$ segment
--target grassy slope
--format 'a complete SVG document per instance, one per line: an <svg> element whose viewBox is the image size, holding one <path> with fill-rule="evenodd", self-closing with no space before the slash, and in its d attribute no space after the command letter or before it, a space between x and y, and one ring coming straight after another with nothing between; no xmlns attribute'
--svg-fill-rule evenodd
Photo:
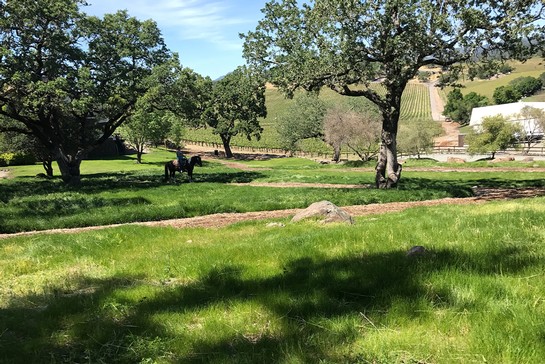
<svg viewBox="0 0 545 364"><path fill-rule="evenodd" d="M448 206L412 209L395 214L358 218L354 226L326 225L306 222L274 228L266 227L266 222L244 223L221 229L184 229L127 227L70 235L48 235L0 240L0 320L2 327L0 341L1 361L13 363L44 362L99 362L314 363L484 363L539 363L545 355L542 343L545 287L542 275L545 268L544 242L545 198L531 200L498 202L474 206ZM413 245L424 245L430 253L421 259L409 259L404 253Z"/></svg>

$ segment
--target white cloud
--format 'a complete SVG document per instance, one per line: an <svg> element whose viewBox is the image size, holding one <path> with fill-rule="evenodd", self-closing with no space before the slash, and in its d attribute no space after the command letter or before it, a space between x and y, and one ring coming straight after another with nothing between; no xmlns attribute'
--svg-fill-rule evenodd
<svg viewBox="0 0 545 364"><path fill-rule="evenodd" d="M238 33L246 28L237 26L251 23L253 19L245 19L234 14L233 2L221 1L186 0L122 0L115 1L109 0L88 0L91 6L85 9L89 13L97 14L116 11L118 9L127 9L130 15L143 19L154 19L165 34L169 33L182 40L202 40L214 44L223 49L240 49L241 42L238 38Z"/></svg>

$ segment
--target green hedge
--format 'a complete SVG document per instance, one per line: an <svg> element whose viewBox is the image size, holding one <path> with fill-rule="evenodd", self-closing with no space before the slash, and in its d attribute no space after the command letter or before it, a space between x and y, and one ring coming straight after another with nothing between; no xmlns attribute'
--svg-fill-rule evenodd
<svg viewBox="0 0 545 364"><path fill-rule="evenodd" d="M36 163L36 159L32 154L16 153L2 153L0 156L0 166L26 165L28 165Z"/></svg>

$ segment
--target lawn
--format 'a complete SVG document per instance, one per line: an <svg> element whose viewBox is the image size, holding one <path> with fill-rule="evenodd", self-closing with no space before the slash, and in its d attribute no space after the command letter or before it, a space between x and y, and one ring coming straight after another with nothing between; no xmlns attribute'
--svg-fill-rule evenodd
<svg viewBox="0 0 545 364"><path fill-rule="evenodd" d="M541 277L545 268L545 197L462 206L448 205L414 208L395 213L355 217L355 225L326 225L311 221L291 223L288 218L243 222L221 228L167 228L130 225L76 233L38 234L0 238L0 362L200 363L539 363L545 355L544 338L545 285ZM60 180L35 178L41 166L9 167L14 178L0 181L0 227L2 232L95 225L202 215L219 212L241 212L303 207L326 198L339 206L469 196L473 187L544 187L545 167L539 163L507 162L498 166L484 162L468 163L458 171L446 173L440 168L450 166L428 160L406 160L400 188L387 191L370 189L283 188L236 185L229 182L371 184L375 175L371 166L353 162L346 165L323 165L307 159L285 158L241 162L245 169L231 168L209 157L195 172L195 183L189 183L185 176L173 184L163 181L163 163L174 156L170 151L156 150L144 156L144 164L135 164L132 157L83 162L81 188L65 187ZM405 255L412 246L424 246L428 253L417 258Z"/></svg>
<svg viewBox="0 0 545 364"><path fill-rule="evenodd" d="M182 229L129 226L75 234L34 235L0 240L0 350L2 363L51 362L142 363L540 363L545 355L544 338L545 286L542 276L545 269L545 198L525 200L496 202L470 206L447 206L409 209L404 212L356 218L355 225L324 225L314 222L290 223L287 219L273 220L286 226L267 227L268 221L246 222L219 229ZM422 257L407 257L406 250L419 244L429 251Z"/></svg>
<svg viewBox="0 0 545 364"><path fill-rule="evenodd" d="M278 158L265 161L242 162L248 167L244 170L226 166L213 159L204 159L203 167L195 167L194 183L189 183L185 175L175 182L165 183L163 173L163 163L173 156L164 150L158 150L145 156L143 165L136 164L130 157L108 160L82 162L82 185L78 188L66 187L59 178L41 179L33 176L40 171L40 166L11 167L11 171L16 178L0 181L2 192L0 199L0 233L113 224L190 217L221 213L279 210L293 208L304 208L316 201L328 200L340 206L472 196L472 186L501 187L519 187L542 186L545 179L545 170L538 163L531 173L516 171L505 172L483 166L479 173L462 171L454 173L445 173L440 170L410 171L425 162L408 161L403 176L403 182L398 189L388 190L341 188L345 185L357 184L367 186L373 184L375 175L372 167L354 168L349 166L323 165L310 160L294 158ZM250 186L249 182L272 183L309 183L308 187L275 188L264 186ZM324 189L314 184L339 184L339 189ZM512 166L527 166L520 163Z"/></svg>

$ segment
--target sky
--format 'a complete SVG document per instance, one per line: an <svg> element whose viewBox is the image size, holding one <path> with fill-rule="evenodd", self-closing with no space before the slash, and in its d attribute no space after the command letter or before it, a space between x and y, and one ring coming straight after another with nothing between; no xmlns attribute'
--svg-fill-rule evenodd
<svg viewBox="0 0 545 364"><path fill-rule="evenodd" d="M166 44L170 50L179 54L182 65L190 68L202 75L216 79L232 71L237 67L246 64L242 54L242 41L239 37L239 33L245 33L255 30L257 23L263 16L260 10L265 6L266 0L86 0L89 5L82 9L85 13L101 17L106 13L113 13L119 10L127 10L129 15L141 20L152 19L158 24Z"/></svg>

